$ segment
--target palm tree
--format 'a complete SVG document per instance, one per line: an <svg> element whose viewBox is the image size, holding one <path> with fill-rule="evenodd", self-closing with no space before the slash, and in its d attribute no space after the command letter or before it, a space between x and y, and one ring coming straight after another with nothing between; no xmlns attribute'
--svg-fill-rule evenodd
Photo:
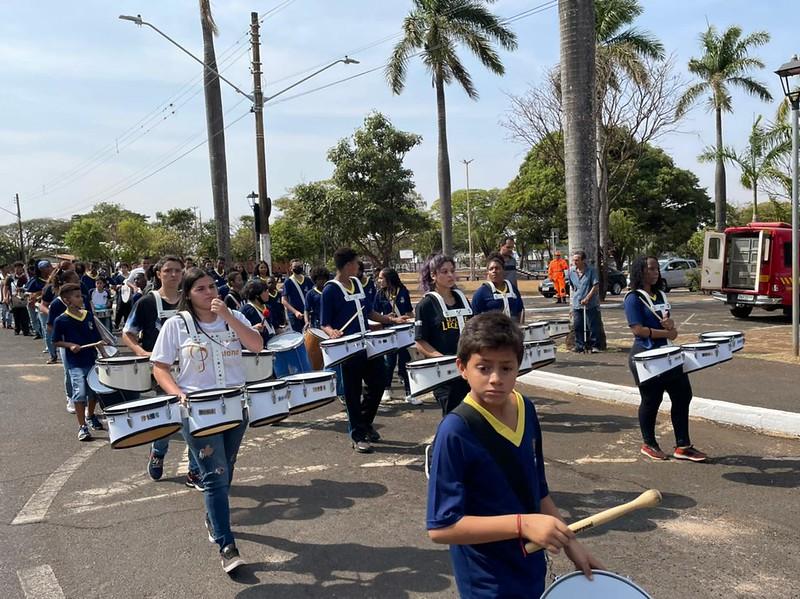
<svg viewBox="0 0 800 599"><path fill-rule="evenodd" d="M571 252L581 250L585 251L590 262L595 261L597 250L596 221L596 148L594 114L595 96L591 91L595 89L595 19L594 2L585 0L559 0L560 67L562 98L566 200L569 244Z"/></svg>
<svg viewBox="0 0 800 599"><path fill-rule="evenodd" d="M217 69L213 38L218 31L211 12L210 0L199 0L204 50L204 63L210 68L204 68L204 89L213 204L215 213L217 253L230 261L230 238L227 175L223 111L219 78L215 73Z"/></svg>
<svg viewBox="0 0 800 599"><path fill-rule="evenodd" d="M400 94L404 87L409 59L419 55L431 77L436 92L438 139L438 161L437 165L442 226L442 247L445 254L452 255L452 215L450 170L446 128L445 85L457 81L471 99L478 100L478 93L469 74L456 52L458 44L464 44L492 73L504 75L504 67L492 42L497 42L504 50L516 49L516 35L484 6L495 0L413 0L413 8L403 21L403 37L395 47L386 69L386 76L393 93Z"/></svg>
<svg viewBox="0 0 800 599"><path fill-rule="evenodd" d="M752 218L753 223L758 221L758 201L759 181L770 176L777 171L778 160L790 149L792 143L787 139L781 139L779 125L772 128L766 128L761 124L762 116L758 115L753 123L746 148L739 152L732 148L723 148L721 155L722 159L737 166L741 172L740 181L743 187L753 191ZM699 156L699 160L706 162L716 161L719 153L712 147Z"/></svg>
<svg viewBox="0 0 800 599"><path fill-rule="evenodd" d="M716 142L715 203L716 229L721 232L725 228L726 194L725 168L722 152L724 148L722 134L722 112L732 112L732 101L730 87L735 86L764 101L771 101L772 97L766 87L750 75L750 70L764 67L763 61L750 55L751 49L766 44L770 38L769 32L758 31L743 37L741 27L733 26L720 33L711 25L700 37L701 46L704 53L700 58L691 58L688 64L689 71L701 79L687 89L680 100L676 111L679 116L683 114L703 95L708 94L708 109L715 111Z"/></svg>

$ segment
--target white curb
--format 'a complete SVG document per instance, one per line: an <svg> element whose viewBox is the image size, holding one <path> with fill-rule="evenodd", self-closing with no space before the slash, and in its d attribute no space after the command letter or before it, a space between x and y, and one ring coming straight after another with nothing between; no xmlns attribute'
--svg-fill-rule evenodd
<svg viewBox="0 0 800 599"><path fill-rule="evenodd" d="M800 438L800 413L750 406L694 396L691 403L691 416L705 419L724 424L743 427L767 434ZM637 388L558 374L546 371L533 371L518 378L521 383L589 398L638 406L640 402L640 396ZM669 398L666 394L660 408L660 412L669 412L671 405Z"/></svg>

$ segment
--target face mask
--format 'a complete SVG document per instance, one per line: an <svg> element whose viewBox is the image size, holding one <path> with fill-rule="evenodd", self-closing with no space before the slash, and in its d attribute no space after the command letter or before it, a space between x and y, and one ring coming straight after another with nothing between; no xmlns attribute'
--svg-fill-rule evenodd
<svg viewBox="0 0 800 599"><path fill-rule="evenodd" d="M303 267L301 266L296 266L292 269L294 274L298 274L298 275L303 273Z"/></svg>

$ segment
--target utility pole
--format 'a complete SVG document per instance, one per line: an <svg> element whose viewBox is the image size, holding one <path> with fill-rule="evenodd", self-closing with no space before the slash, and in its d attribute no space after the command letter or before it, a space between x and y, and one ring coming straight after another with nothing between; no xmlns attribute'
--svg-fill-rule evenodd
<svg viewBox="0 0 800 599"><path fill-rule="evenodd" d="M19 260L25 262L24 253L23 232L22 225L19 195L17 192L15 195L16 202L18 231L19 237Z"/></svg>
<svg viewBox="0 0 800 599"><path fill-rule="evenodd" d="M254 104L253 109L255 117L256 133L256 149L258 180L258 201L260 220L259 237L257 247L260 251L261 259L265 261L268 266L270 275L272 274L271 247L269 224L269 219L271 211L271 201L267 194L266 166L263 115L263 92L261 86L261 73L259 23L258 12L251 12L252 71L254 80L254 86L253 90Z"/></svg>
<svg viewBox="0 0 800 599"><path fill-rule="evenodd" d="M462 160L465 166L466 174L467 221L468 235L468 248L470 259L470 280L475 280L475 273L474 256L471 229L471 211L470 196L469 173L469 164L475 160L471 159L469 160Z"/></svg>

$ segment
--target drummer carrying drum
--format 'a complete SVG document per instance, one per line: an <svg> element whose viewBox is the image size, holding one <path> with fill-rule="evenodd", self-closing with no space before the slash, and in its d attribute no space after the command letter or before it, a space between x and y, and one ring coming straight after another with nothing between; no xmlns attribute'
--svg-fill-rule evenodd
<svg viewBox="0 0 800 599"><path fill-rule="evenodd" d="M666 390L671 400L671 419L677 445L671 455L677 459L701 462L706 460L707 456L693 447L689 435L689 407L692 396L692 389L687 375L681 366L666 371L643 382L640 381L632 357L641 352L667 346L670 340L676 339L678 332L674 322L670 316L669 305L666 295L655 287L661 275L657 258L648 256L635 259L630 270L631 290L624 298L624 309L628 324L634 336L634 342L629 355L629 366L639 389L641 400L638 414L643 443L640 452L653 460L668 460L668 455L660 449L655 436L655 426L659 408Z"/></svg>

